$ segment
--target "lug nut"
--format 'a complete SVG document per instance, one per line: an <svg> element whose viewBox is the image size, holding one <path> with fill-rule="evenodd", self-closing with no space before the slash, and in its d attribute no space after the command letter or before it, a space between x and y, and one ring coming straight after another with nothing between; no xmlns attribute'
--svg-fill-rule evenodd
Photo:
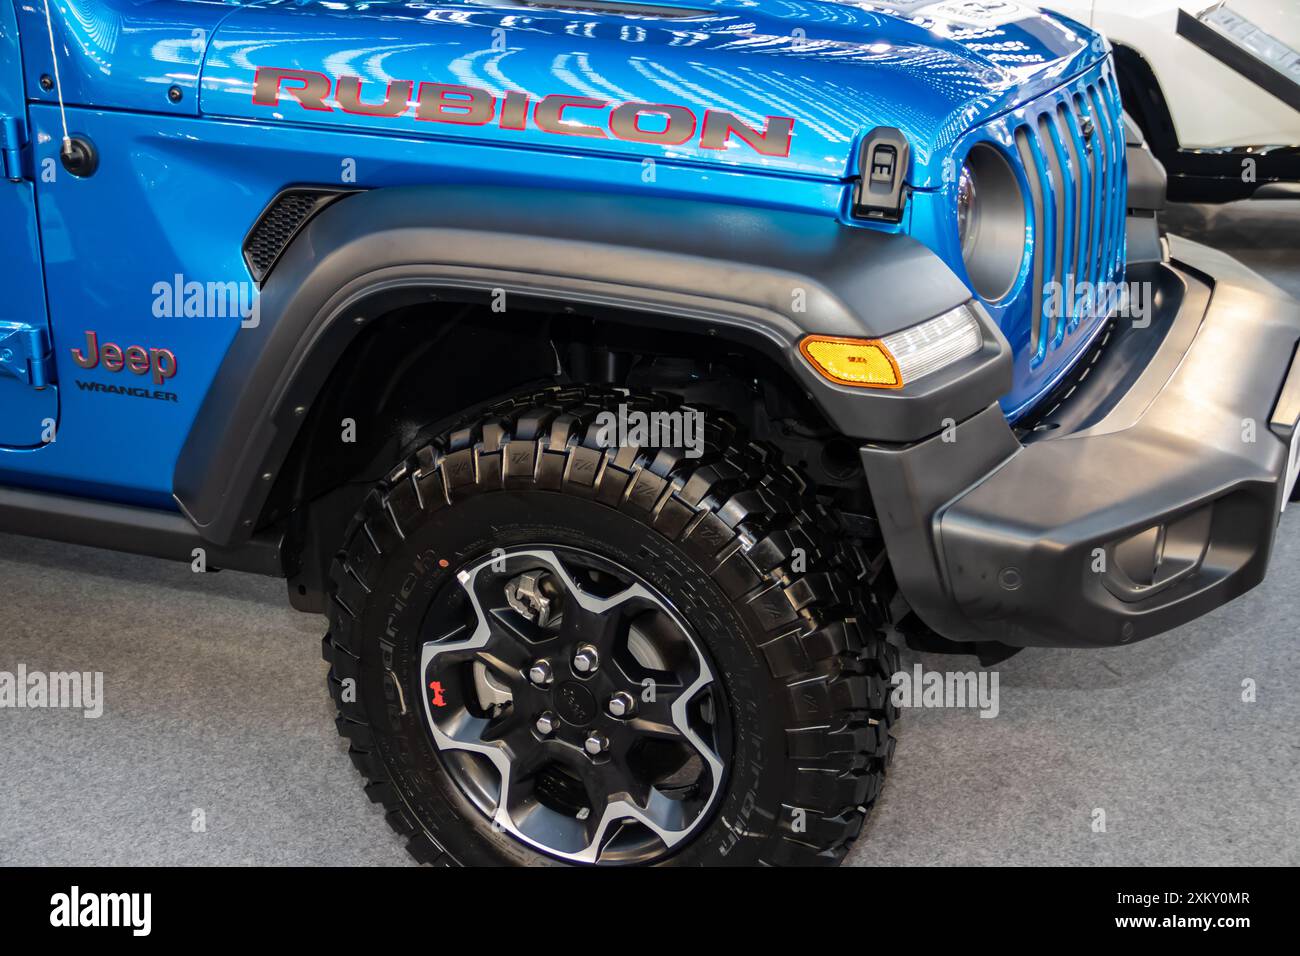
<svg viewBox="0 0 1300 956"><path fill-rule="evenodd" d="M535 725L538 732L544 736L548 736L554 732L558 725L558 721L550 712L545 712L537 718Z"/></svg>
<svg viewBox="0 0 1300 956"><path fill-rule="evenodd" d="M594 756L598 755L608 749L609 745L608 738L602 733L598 731L590 731L584 742L584 748L588 754Z"/></svg>
<svg viewBox="0 0 1300 956"><path fill-rule="evenodd" d="M582 673L592 673L599 667L599 660L596 648L589 644L583 644L576 652L573 659L573 667L575 671Z"/></svg>
<svg viewBox="0 0 1300 956"><path fill-rule="evenodd" d="M552 671L549 663L545 660L539 660L530 667L528 674L530 681L537 686L545 686L551 683L552 677Z"/></svg>
<svg viewBox="0 0 1300 956"><path fill-rule="evenodd" d="M617 718L623 718L631 715L635 707L635 702L631 695L626 692L618 692L612 696L607 705L608 712L613 716Z"/></svg>

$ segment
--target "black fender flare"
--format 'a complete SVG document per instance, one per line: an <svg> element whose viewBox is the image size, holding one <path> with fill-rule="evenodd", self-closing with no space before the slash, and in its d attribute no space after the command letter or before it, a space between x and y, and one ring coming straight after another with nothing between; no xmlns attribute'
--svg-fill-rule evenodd
<svg viewBox="0 0 1300 956"><path fill-rule="evenodd" d="M863 440L904 442L930 435L985 408L1011 386L1011 349L981 307L985 344L979 352L900 390L865 390L837 386L820 377L799 354L798 343L806 333L875 338L926 320L971 299L968 289L936 255L908 236L845 226L830 216L658 197L492 187L417 186L376 189L338 199L309 221L280 257L261 290L257 324L238 332L196 417L175 468L176 503L208 542L227 544L249 537L295 437L329 374L367 322L394 309L436 298L487 299L495 293L638 313L648 324L727 336L776 357L842 433Z"/></svg>

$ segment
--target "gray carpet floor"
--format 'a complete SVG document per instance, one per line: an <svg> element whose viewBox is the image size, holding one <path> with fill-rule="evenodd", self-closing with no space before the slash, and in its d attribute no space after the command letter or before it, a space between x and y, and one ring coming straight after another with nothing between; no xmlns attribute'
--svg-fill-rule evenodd
<svg viewBox="0 0 1300 956"><path fill-rule="evenodd" d="M0 709L0 864L407 864L402 846L364 796L332 724L318 653L321 621L289 610L281 582L230 573L196 575L182 565L0 535L0 592L4 597L0 669L103 671L104 716L87 720L78 711ZM851 856L851 864L1300 864L1300 507L1285 514L1271 574L1260 588L1200 621L1133 647L1103 651L1029 650L999 665L1000 713L985 720L972 710L909 710L899 730L898 754L884 795ZM1300 296L1300 203L1240 204L1232 209L1180 208L1169 217L1180 232L1226 247ZM906 655L935 670L974 670L974 658ZM1258 687L1255 702L1242 701L1243 680Z"/></svg>

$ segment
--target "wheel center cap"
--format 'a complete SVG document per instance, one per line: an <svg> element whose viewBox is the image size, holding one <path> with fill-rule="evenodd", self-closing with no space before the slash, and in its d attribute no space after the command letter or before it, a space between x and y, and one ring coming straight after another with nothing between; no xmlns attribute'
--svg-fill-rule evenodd
<svg viewBox="0 0 1300 956"><path fill-rule="evenodd" d="M569 681L558 685L554 695L556 711L562 719L571 724L584 725L590 722L596 715L597 708L595 697L587 688L577 681Z"/></svg>

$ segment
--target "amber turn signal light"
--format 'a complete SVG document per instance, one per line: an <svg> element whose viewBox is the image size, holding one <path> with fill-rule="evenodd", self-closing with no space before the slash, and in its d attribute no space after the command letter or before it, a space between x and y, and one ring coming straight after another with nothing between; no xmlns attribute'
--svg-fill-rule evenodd
<svg viewBox="0 0 1300 956"><path fill-rule="evenodd" d="M800 344L800 352L822 376L837 384L857 387L895 389L904 385L897 361L881 341L877 340L811 335L804 338Z"/></svg>

